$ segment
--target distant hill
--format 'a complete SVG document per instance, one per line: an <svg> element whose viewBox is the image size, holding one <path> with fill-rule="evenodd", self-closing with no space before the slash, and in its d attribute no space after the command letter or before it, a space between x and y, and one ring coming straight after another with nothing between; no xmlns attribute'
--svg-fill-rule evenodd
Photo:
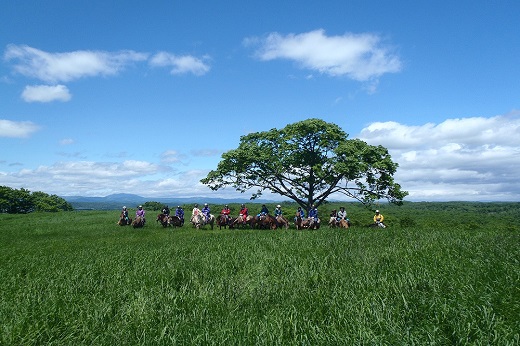
<svg viewBox="0 0 520 346"><path fill-rule="evenodd" d="M177 205L183 205L197 203L222 204L239 203L276 203L275 201L267 200L256 200L252 201L246 198L242 199L233 199L215 198L201 197L175 198L161 198L145 197L133 194L118 193L120 194L113 194L103 197L66 196L60 196L72 205L77 210L87 209L92 210L118 210L124 205L133 208L146 202L158 202L172 206Z"/></svg>

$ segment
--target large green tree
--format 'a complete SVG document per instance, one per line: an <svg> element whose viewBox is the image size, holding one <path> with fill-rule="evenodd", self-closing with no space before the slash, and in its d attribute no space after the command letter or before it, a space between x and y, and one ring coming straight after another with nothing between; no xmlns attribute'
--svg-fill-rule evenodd
<svg viewBox="0 0 520 346"><path fill-rule="evenodd" d="M403 199L408 193L402 190L399 184L394 181L393 176L399 164L392 161L387 149L382 146L372 146L358 139L347 139L348 135L336 124L326 122L320 119L309 119L288 125L282 129L274 129L263 132L252 133L240 137L240 143L238 148L224 153L216 170L212 170L201 182L207 185L214 191L228 186L242 192L254 189L251 199L259 198L265 190L291 199L308 211L313 204L319 206L331 195L344 195L359 201L366 205L371 205L375 200L386 199L391 203L401 204Z"/></svg>

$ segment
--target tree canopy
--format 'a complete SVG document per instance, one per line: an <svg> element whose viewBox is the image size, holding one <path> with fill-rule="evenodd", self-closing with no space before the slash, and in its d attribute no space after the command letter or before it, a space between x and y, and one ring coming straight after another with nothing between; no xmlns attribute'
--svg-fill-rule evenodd
<svg viewBox="0 0 520 346"><path fill-rule="evenodd" d="M50 195L46 193L38 191L32 193L28 190L23 188L19 189L15 189L5 186L0 186L0 213L27 213L35 211L43 211L54 212L61 211L69 211L74 210L72 206L62 198L56 195Z"/></svg>
<svg viewBox="0 0 520 346"><path fill-rule="evenodd" d="M256 189L250 199L257 199L266 190L291 199L308 211L312 205L320 206L330 195L343 195L359 201L366 205L371 205L375 200L386 199L392 203L401 204L404 197L409 194L392 178L398 166L392 159L387 149L382 146L374 146L358 139L347 139L348 135L338 125L313 118L287 125L282 129L272 129L268 131L252 133L240 137L240 143L238 148L224 153L216 169L211 171L201 181L214 191L229 186L241 192Z"/></svg>

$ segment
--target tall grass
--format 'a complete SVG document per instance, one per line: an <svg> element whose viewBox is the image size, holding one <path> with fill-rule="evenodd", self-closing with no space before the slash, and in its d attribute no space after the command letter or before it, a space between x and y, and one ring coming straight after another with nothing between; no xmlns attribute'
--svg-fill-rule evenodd
<svg viewBox="0 0 520 346"><path fill-rule="evenodd" d="M171 344L282 345L405 344L516 345L520 343L520 234L519 230L485 226L468 229L413 227L390 227L384 230L356 227L346 230L323 228L317 231L275 230L194 230L188 225L179 229L164 229L150 220L143 230L116 226L113 212L88 211L50 214L0 215L0 345L64 345L91 344L100 345Z"/></svg>

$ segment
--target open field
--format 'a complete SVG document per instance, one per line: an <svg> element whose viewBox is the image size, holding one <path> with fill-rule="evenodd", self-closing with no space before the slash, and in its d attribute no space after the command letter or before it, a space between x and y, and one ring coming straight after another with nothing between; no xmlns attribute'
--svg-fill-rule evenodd
<svg viewBox="0 0 520 346"><path fill-rule="evenodd" d="M371 221L371 211L345 203L355 226L347 230L323 228L315 231L277 230L195 230L189 225L176 229L164 229L154 221L156 213L148 211L145 229L117 226L118 211L87 211L14 215L0 214L0 345L170 345L174 344L233 345L338 345L361 344L392 345L414 344L419 345L520 345L520 226L520 203L407 203L403 207L381 206L390 227L383 230L363 227ZM322 216L340 205L330 204L323 208Z"/></svg>

